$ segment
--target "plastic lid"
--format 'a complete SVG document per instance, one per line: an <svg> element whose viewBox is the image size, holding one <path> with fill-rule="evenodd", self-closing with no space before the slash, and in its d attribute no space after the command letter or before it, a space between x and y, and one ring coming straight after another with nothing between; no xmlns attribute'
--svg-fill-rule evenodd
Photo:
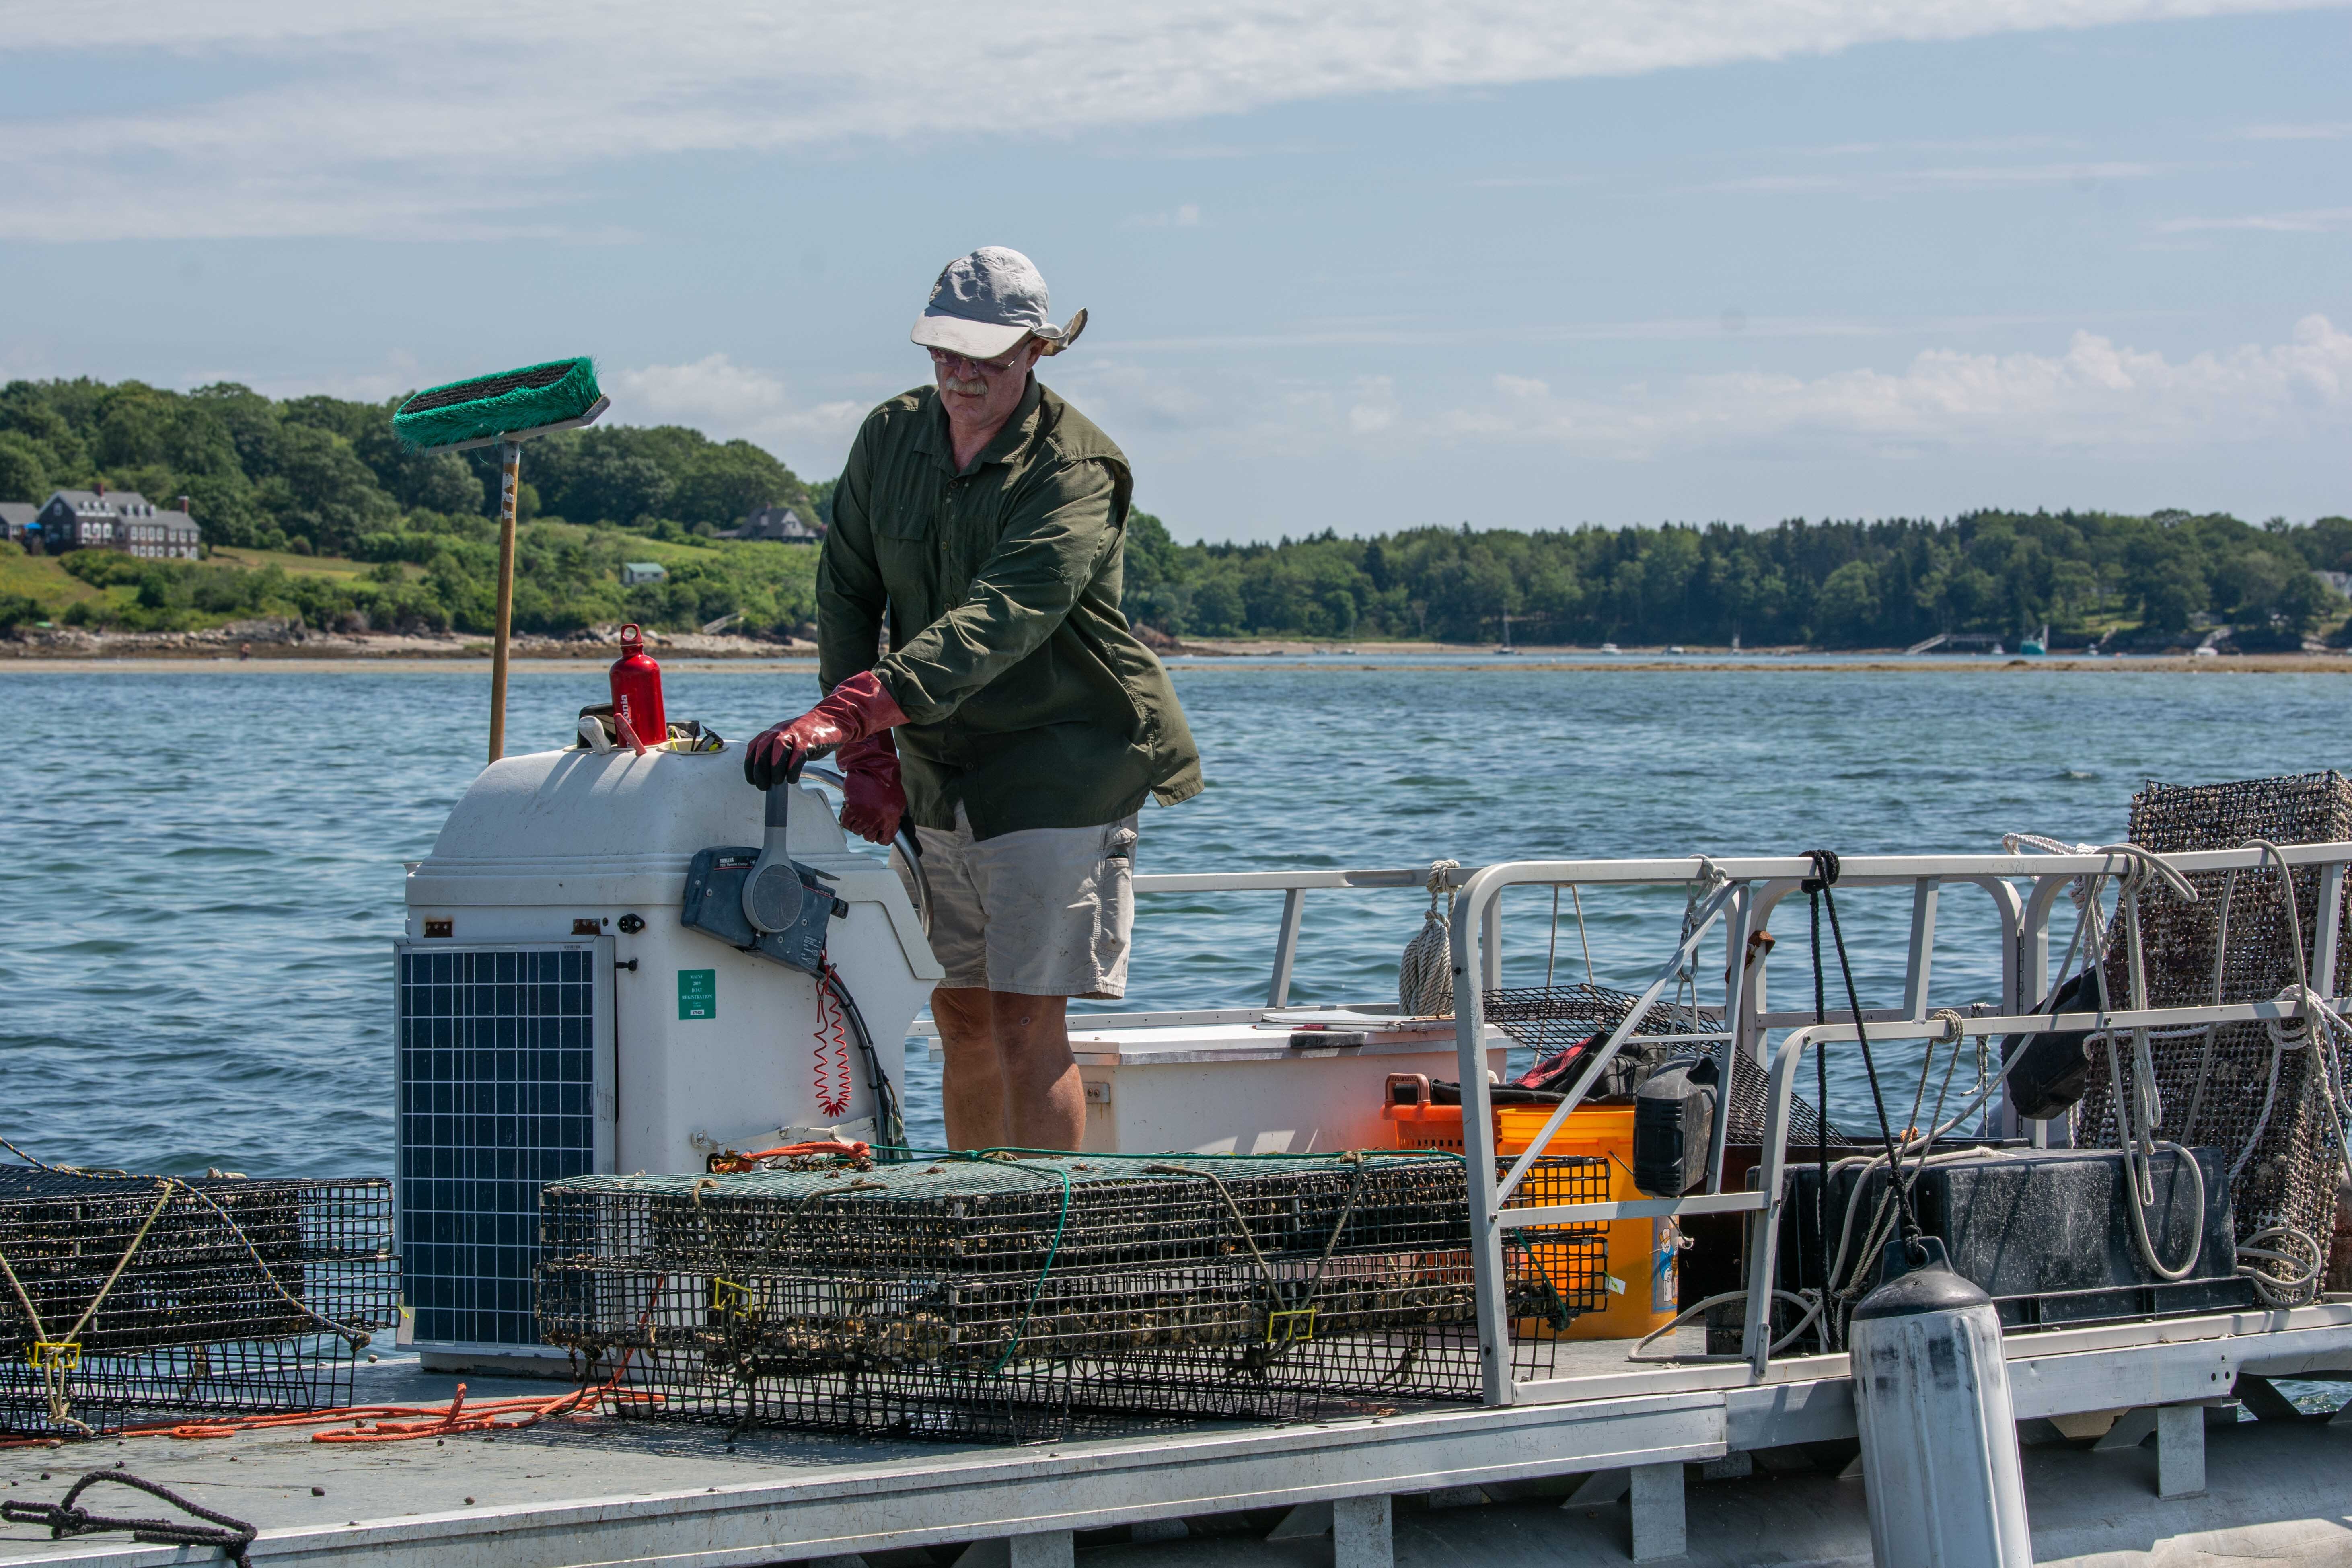
<svg viewBox="0 0 2352 1568"><path fill-rule="evenodd" d="M1882 1268L1881 1284L1861 1301L1853 1314L1853 1321L1936 1312L1955 1311L1991 1304L1990 1296L1951 1268L1943 1239L1923 1236L1907 1245L1900 1237L1888 1242Z"/></svg>

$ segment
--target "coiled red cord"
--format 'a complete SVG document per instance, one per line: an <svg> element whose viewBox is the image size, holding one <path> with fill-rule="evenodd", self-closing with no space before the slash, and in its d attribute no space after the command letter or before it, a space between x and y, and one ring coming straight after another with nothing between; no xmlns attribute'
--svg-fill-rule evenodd
<svg viewBox="0 0 2352 1568"><path fill-rule="evenodd" d="M832 968L827 963L816 981L818 1023L814 1058L814 1092L823 1114L838 1120L848 1112L852 1091L852 1069L845 1015L834 990ZM829 1065L834 1082L830 1093L827 1081Z"/></svg>

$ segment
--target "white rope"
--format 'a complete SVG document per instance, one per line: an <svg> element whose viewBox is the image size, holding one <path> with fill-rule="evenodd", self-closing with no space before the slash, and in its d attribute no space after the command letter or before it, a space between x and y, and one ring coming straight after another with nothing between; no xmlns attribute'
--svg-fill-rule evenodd
<svg viewBox="0 0 2352 1568"><path fill-rule="evenodd" d="M1585 979L1588 984L1596 984L1584 914L1581 906L1579 885L1570 883L1570 889L1577 919L1585 972Z"/></svg>
<svg viewBox="0 0 2352 1568"><path fill-rule="evenodd" d="M2202 1169L2180 1143L2155 1137L2163 1121L2163 1108L2153 1063L2150 1030L2143 1025L2129 1031L2133 1069L2129 1095L2126 1093L2120 1050L2111 1030L2096 1027L2089 1035L2105 1048L2116 1140L2133 1191L2129 1212L2135 1245L2145 1266L2160 1279L2172 1282L2189 1277L2201 1255L2205 1193ZM2139 912L2140 894L2153 879L2185 903L2200 901L2194 887L2159 855L2130 842L2103 846L2068 845L2039 836L2010 833L2003 837L2004 850L2014 854L2021 846L2049 852L2121 856L2130 862L2118 877L2105 870L2073 879L2068 889L2081 915L2062 971L2070 968L2077 943L2084 947L2088 964L2104 963L2109 932L2103 930L2101 894L2111 875L2117 883L2117 920L2122 923L2128 1005L2137 1012L2147 1009L2147 981ZM2165 1264L2148 1234L2146 1210L2155 1203L2153 1159L2158 1149L2170 1149L2189 1172L2197 1194L2191 1211L2199 1217L2188 1258L2178 1266Z"/></svg>
<svg viewBox="0 0 2352 1568"><path fill-rule="evenodd" d="M1725 1353L1644 1355L1643 1352L1651 1343L1713 1307L1731 1301L1746 1301L1749 1292L1744 1289L1712 1295L1681 1311L1666 1324L1648 1333L1628 1352L1628 1360L1653 1363L1679 1362L1745 1362L1748 1358L1745 1352ZM1768 1355L1776 1354L1796 1340L1822 1310L1821 1292L1813 1290L1790 1291L1775 1288L1769 1293L1773 1299L1789 1301L1806 1310L1797 1322L1769 1347Z"/></svg>
<svg viewBox="0 0 2352 1568"><path fill-rule="evenodd" d="M1430 902L1422 929L1407 945L1400 960L1399 999L1402 1011L1413 1017L1445 1017L1453 1014L1453 989L1450 919L1442 906L1451 872L1459 868L1460 862L1450 859L1433 860L1426 881Z"/></svg>
<svg viewBox="0 0 2352 1568"><path fill-rule="evenodd" d="M2341 1167L2344 1156L2345 1098L2341 1036L2352 1036L2352 1026L2311 987L2293 873L2276 843L2252 837L2246 842L2260 852L2262 869L2276 863L2295 968L2295 978L2276 998L2292 1005L2291 1017L2263 1021L2272 1047L2263 1102L2255 1125L2231 1172L2233 1184L2262 1140L2275 1106L2284 1054L2295 1050L2311 1050L2331 1112L2326 1122ZM2237 1247L2237 1272L2249 1279L2266 1305L2278 1308L2297 1306L2315 1299L2324 1286L2327 1250L2313 1235L2281 1219L2272 1219L2248 1235ZM2291 1242L2300 1252L2284 1252L2263 1242ZM2265 1263L2289 1271L2283 1275L2268 1271Z"/></svg>
<svg viewBox="0 0 2352 1568"><path fill-rule="evenodd" d="M1551 903L1544 986L1548 991L1553 984L1559 926L1559 884L1554 883L1551 889Z"/></svg>
<svg viewBox="0 0 2352 1568"><path fill-rule="evenodd" d="M2238 1272L2249 1279L2265 1304L2276 1309L2303 1305L2315 1297L2326 1262L2326 1251L2309 1233L2282 1222L2264 1225L2249 1235L2237 1247ZM2258 1245L2266 1241L2290 1241L2303 1250L2301 1256ZM2263 1262L2277 1263L2295 1271L2284 1279L2265 1272L2259 1265Z"/></svg>
<svg viewBox="0 0 2352 1568"><path fill-rule="evenodd" d="M1844 1307L1866 1292L1874 1261L1895 1232L1897 1216L1892 1184L1881 1190L1859 1251L1853 1247L1853 1225L1873 1172L1886 1165L1886 1154L1850 1155L1832 1163L1828 1173L1832 1182L1845 1170L1857 1171L1843 1215L1837 1250L1828 1267L1823 1339L1830 1349L1837 1349L1844 1338ZM2012 1158L2009 1152L1980 1146L1935 1154L1923 1152L1906 1161L1906 1168L1916 1173L1927 1167L1975 1160ZM1838 1282L1851 1254L1855 1261L1843 1287ZM1907 1156L1924 1141L1914 1141L1903 1150Z"/></svg>

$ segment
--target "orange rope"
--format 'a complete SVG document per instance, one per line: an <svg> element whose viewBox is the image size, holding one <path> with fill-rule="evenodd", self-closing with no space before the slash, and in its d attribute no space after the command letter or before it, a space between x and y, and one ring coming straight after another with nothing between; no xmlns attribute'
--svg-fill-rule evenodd
<svg viewBox="0 0 2352 1568"><path fill-rule="evenodd" d="M659 1405L663 1395L621 1387L636 1347L629 1346L606 1381L555 1395L514 1396L467 1405L467 1384L460 1383L449 1405L368 1405L122 1429L121 1436L166 1436L185 1440L224 1438L252 1431L352 1422L351 1428L314 1433L312 1443L374 1443L520 1430L557 1415L591 1418L609 1408ZM644 1331L667 1279L657 1275L637 1326Z"/></svg>
<svg viewBox="0 0 2352 1568"><path fill-rule="evenodd" d="M448 1406L374 1405L126 1429L121 1436L163 1436L193 1440L231 1437L247 1432L308 1426L352 1424L349 1428L314 1433L310 1441L325 1443L373 1443L518 1430L558 1415L593 1416L608 1406L659 1404L662 1396L619 1387L626 1359L604 1384L551 1396L516 1396L467 1405L467 1384L460 1384Z"/></svg>
<svg viewBox="0 0 2352 1568"><path fill-rule="evenodd" d="M745 1153L727 1151L710 1157L707 1163L710 1171L720 1173L743 1173L754 1171L758 1161L772 1158L786 1158L827 1155L864 1160L871 1153L868 1144L863 1141L819 1140L801 1142Z"/></svg>

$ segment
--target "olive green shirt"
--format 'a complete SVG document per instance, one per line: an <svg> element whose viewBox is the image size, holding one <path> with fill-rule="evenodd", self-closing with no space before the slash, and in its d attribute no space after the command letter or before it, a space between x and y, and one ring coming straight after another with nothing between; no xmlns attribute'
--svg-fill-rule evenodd
<svg viewBox="0 0 2352 1568"><path fill-rule="evenodd" d="M960 801L978 838L1031 828L1094 826L1124 818L1150 798L1174 805L1202 789L1198 753L1166 671L1121 614L1122 541L1133 486L1126 458L1103 432L1033 377L1015 413L971 465L959 473L936 389L923 386L884 402L866 418L838 483L816 578L823 687L870 668L910 721L896 731L912 823L950 830ZM886 614L891 653L876 658Z"/></svg>

